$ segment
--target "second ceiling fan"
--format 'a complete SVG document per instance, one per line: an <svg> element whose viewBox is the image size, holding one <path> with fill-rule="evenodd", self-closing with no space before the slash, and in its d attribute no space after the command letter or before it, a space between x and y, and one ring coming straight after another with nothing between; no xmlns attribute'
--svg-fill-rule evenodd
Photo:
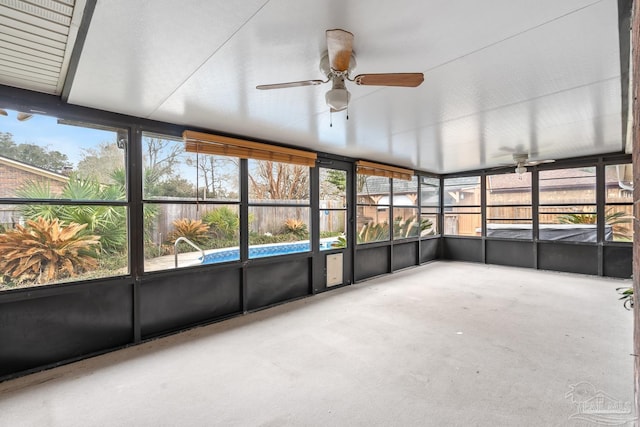
<svg viewBox="0 0 640 427"><path fill-rule="evenodd" d="M354 34L341 29L326 30L327 52L320 61L320 69L327 79L323 80L307 80L274 84L258 85L257 89L264 90L316 85L332 82L332 89L328 91L325 96L326 102L332 112L345 110L349 104L350 94L345 85L345 80L351 81L359 85L384 86L417 87L424 81L423 73L398 73L360 74L351 79L350 72L357 66L353 50L353 44Z"/></svg>

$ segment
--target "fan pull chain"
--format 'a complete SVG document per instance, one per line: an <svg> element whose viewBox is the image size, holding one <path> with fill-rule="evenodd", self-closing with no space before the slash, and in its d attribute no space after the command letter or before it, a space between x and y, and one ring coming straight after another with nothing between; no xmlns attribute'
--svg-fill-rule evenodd
<svg viewBox="0 0 640 427"><path fill-rule="evenodd" d="M333 114L331 110L330 112L330 127L332 127L332 114Z"/></svg>
<svg viewBox="0 0 640 427"><path fill-rule="evenodd" d="M347 103L346 112L346 120L349 120L349 110L348 105Z"/></svg>

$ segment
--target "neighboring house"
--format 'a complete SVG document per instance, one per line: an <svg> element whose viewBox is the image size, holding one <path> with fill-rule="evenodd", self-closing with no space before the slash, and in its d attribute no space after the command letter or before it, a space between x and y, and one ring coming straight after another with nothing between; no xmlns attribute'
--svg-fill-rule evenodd
<svg viewBox="0 0 640 427"><path fill-rule="evenodd" d="M0 198L16 198L16 192L27 183L32 182L39 182L48 185L53 195L59 195L69 180L67 176L31 165L23 162L0 156ZM0 225L5 226L11 226L21 221L20 214L16 206L4 205L0 211Z"/></svg>
<svg viewBox="0 0 640 427"><path fill-rule="evenodd" d="M389 217L388 208L391 203L390 198L390 184L388 178L372 176L368 176L362 187L358 189L358 200L357 227L359 231L366 224L371 222L378 223L389 221ZM394 181L394 193L393 197L394 211L394 217L408 218L417 215L417 181L395 180Z"/></svg>

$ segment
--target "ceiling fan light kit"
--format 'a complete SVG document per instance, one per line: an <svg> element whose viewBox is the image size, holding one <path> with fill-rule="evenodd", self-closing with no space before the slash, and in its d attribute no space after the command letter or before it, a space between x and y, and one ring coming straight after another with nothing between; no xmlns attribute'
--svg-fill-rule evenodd
<svg viewBox="0 0 640 427"><path fill-rule="evenodd" d="M335 76L333 78L332 89L328 91L325 95L325 99L327 106L329 106L332 112L341 111L347 108L350 98L350 92L346 88L345 82L343 76Z"/></svg>
<svg viewBox="0 0 640 427"><path fill-rule="evenodd" d="M548 163L552 163L556 160L529 160L529 155L525 153L513 153L513 159L516 164L515 171L516 174L521 175L527 172L527 166L535 166L541 164Z"/></svg>
<svg viewBox="0 0 640 427"><path fill-rule="evenodd" d="M332 82L332 88L325 95L325 101L331 112L337 112L347 109L351 96L346 87L345 79L359 85L410 87L418 87L424 80L424 75L420 73L361 74L352 79L349 74L356 68L356 61L353 49L354 34L341 29L326 30L327 52L321 59L319 67L321 72L326 76L327 80L312 80L262 85L255 86L258 90L266 90L315 85Z"/></svg>
<svg viewBox="0 0 640 427"><path fill-rule="evenodd" d="M527 170L525 166L521 164L518 164L515 169L515 173L519 175L521 175L527 172Z"/></svg>
<svg viewBox="0 0 640 427"><path fill-rule="evenodd" d="M329 106L332 112L341 111L347 108L350 97L350 92L344 88L343 89L335 88L328 91L325 95L326 104Z"/></svg>

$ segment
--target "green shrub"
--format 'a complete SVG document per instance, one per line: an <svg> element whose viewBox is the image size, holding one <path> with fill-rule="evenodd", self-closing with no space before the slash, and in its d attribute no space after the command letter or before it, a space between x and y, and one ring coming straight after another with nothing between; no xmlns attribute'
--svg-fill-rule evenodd
<svg viewBox="0 0 640 427"><path fill-rule="evenodd" d="M214 238L230 240L235 238L239 230L239 219L238 214L228 207L225 206L217 208L207 212L202 216L202 221L209 225L209 231Z"/></svg>
<svg viewBox="0 0 640 427"><path fill-rule="evenodd" d="M145 259L150 259L162 256L173 254L173 245L161 244L161 245L150 243L145 245L144 252Z"/></svg>
<svg viewBox="0 0 640 427"><path fill-rule="evenodd" d="M101 249L105 252L112 253L122 252L126 247L127 243L126 226L126 212L124 206L94 205L80 205L26 204L21 206L21 212L27 219L36 220L43 218L50 221L58 219L62 225L74 223L87 225L81 232L82 235L95 235L100 236ZM83 179L73 173L65 185L60 196L53 194L48 183L37 181L27 181L16 193L17 197L29 199L56 199L60 198L70 200L100 200L105 201L124 200L125 196L124 189L120 184L102 185L95 179Z"/></svg>
<svg viewBox="0 0 640 427"><path fill-rule="evenodd" d="M273 235L267 234L259 234L254 232L250 232L249 241L250 245L255 245L276 243L295 242L301 240L298 236L290 233Z"/></svg>
<svg viewBox="0 0 640 427"><path fill-rule="evenodd" d="M320 234L320 238L324 238L337 237L343 235L344 232L342 231L321 231Z"/></svg>

